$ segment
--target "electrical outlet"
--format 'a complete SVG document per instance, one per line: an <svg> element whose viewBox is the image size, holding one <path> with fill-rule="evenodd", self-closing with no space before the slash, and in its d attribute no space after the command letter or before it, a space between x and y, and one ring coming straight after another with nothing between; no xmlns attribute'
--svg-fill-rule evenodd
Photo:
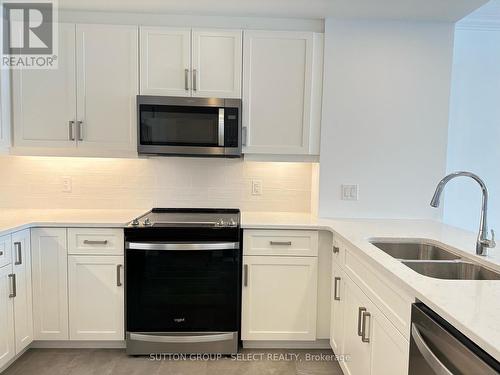
<svg viewBox="0 0 500 375"><path fill-rule="evenodd" d="M359 185L355 184L353 185L341 185L341 196L342 200L346 200L357 201L359 200Z"/></svg>
<svg viewBox="0 0 500 375"><path fill-rule="evenodd" d="M252 180L252 195L258 196L262 195L262 180Z"/></svg>
<svg viewBox="0 0 500 375"><path fill-rule="evenodd" d="M62 192L64 192L68 193L72 192L72 178L67 176L66 177L62 177Z"/></svg>

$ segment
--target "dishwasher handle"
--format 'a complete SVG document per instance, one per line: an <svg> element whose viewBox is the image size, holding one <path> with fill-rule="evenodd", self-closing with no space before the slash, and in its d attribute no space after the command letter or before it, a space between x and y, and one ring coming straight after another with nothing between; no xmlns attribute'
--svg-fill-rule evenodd
<svg viewBox="0 0 500 375"><path fill-rule="evenodd" d="M432 351L426 343L416 325L413 322L411 326L411 331L412 337L418 349L422 356L428 364L432 369L436 375L454 375L439 359Z"/></svg>

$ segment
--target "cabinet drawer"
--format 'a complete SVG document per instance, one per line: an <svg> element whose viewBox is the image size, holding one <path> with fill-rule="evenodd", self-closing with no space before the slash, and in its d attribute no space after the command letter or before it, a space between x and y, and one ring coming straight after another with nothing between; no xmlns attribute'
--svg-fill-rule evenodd
<svg viewBox="0 0 500 375"><path fill-rule="evenodd" d="M245 230L244 233L243 251L244 255L268 255L303 256L317 256L318 252L318 231L288 230Z"/></svg>
<svg viewBox="0 0 500 375"><path fill-rule="evenodd" d="M1 237L0 238L0 267L2 267L11 263L11 255L12 251L11 246L11 235L6 235Z"/></svg>
<svg viewBox="0 0 500 375"><path fill-rule="evenodd" d="M124 252L124 234L123 229L101 228L68 228L68 253L75 255L122 255Z"/></svg>

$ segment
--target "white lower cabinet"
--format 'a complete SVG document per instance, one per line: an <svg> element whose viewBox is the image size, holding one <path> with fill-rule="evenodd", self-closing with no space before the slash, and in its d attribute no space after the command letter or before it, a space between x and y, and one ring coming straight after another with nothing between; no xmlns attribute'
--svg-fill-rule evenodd
<svg viewBox="0 0 500 375"><path fill-rule="evenodd" d="M12 285L11 266L5 266L0 269L0 346L0 369L8 363L15 355L15 349L14 312L14 304L12 294Z"/></svg>
<svg viewBox="0 0 500 375"><path fill-rule="evenodd" d="M67 241L66 228L34 228L31 233L33 295L33 311L34 335L36 340L68 340L68 299L67 276Z"/></svg>
<svg viewBox="0 0 500 375"><path fill-rule="evenodd" d="M316 339L317 280L317 257L263 256L244 256L244 282L242 296L242 340L296 340L303 341Z"/></svg>
<svg viewBox="0 0 500 375"><path fill-rule="evenodd" d="M12 234L13 264L12 269L15 276L16 290L14 301L15 331L15 341L16 353L19 353L27 347L33 340L33 325L32 302L32 283L30 230L28 229Z"/></svg>
<svg viewBox="0 0 500 375"><path fill-rule="evenodd" d="M358 285L344 272L339 264L333 261L332 266L333 275L332 288L332 312L330 344L333 350L337 355L343 354L348 355L349 359L340 363L345 375L398 375L407 374L408 368L409 342L368 297Z"/></svg>
<svg viewBox="0 0 500 375"><path fill-rule="evenodd" d="M343 304L345 297L345 276L339 266L332 260L332 267L333 271L332 275L331 298L331 305L330 336L330 345L335 354L339 355L343 353L343 331L344 317Z"/></svg>
<svg viewBox="0 0 500 375"><path fill-rule="evenodd" d="M124 317L123 256L73 256L68 257L69 291L69 323L71 340L124 340Z"/></svg>

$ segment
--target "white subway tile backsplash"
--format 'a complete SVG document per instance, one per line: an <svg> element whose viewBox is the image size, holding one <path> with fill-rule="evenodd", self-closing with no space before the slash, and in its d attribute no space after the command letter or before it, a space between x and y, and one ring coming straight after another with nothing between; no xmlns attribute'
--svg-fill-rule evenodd
<svg viewBox="0 0 500 375"><path fill-rule="evenodd" d="M311 183L313 164L305 163L256 162L226 159L173 158L123 159L38 157L0 156L0 207L9 208L125 208L170 207L235 207L250 211L282 211L309 212L311 208ZM260 197L251 194L251 179L257 179L262 181L263 193ZM72 177L72 193L62 191L62 177Z"/></svg>

